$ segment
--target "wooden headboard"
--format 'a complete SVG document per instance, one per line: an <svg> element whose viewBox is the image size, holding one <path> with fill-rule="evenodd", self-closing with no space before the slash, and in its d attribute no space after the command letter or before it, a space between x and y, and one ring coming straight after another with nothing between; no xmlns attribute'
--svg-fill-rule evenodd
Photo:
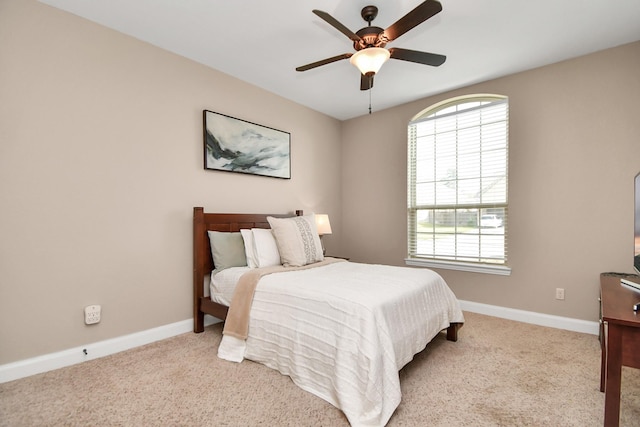
<svg viewBox="0 0 640 427"><path fill-rule="evenodd" d="M214 302L208 297L204 296L204 278L213 271L214 266L211 254L211 249L207 231L237 232L241 229L262 228L271 228L266 217L271 216L281 218L295 216L291 214L243 214L221 213L205 213L203 207L194 207L193 220L193 286L194 332L202 332L204 328L204 314L209 314L224 320L227 312L227 307ZM294 215L302 215L302 210L297 210Z"/></svg>

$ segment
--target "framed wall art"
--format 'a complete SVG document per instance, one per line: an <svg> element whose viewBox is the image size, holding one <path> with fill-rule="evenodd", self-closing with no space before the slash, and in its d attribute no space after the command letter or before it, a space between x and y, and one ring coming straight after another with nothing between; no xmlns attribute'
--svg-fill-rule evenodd
<svg viewBox="0 0 640 427"><path fill-rule="evenodd" d="M204 165L205 169L249 174L286 179L291 179L290 166L290 134L285 132L246 121L204 109L203 113L204 131Z"/></svg>

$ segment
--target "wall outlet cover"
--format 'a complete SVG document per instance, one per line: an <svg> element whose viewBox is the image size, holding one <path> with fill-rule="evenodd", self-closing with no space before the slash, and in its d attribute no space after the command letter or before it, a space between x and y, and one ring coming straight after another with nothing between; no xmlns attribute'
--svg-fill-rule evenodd
<svg viewBox="0 0 640 427"><path fill-rule="evenodd" d="M90 305L86 306L84 310L85 324L89 325L99 323L101 319L101 305Z"/></svg>

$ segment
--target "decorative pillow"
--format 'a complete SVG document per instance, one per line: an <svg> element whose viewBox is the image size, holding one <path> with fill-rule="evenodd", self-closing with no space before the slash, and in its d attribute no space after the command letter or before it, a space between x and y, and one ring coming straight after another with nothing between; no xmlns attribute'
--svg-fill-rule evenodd
<svg viewBox="0 0 640 427"><path fill-rule="evenodd" d="M287 218L266 217L269 223L275 237L282 262L286 266L302 266L324 260L322 248L316 225L314 214L302 216Z"/></svg>
<svg viewBox="0 0 640 427"><path fill-rule="evenodd" d="M257 267L266 267L270 266L281 265L281 259L275 239L270 229L253 228L252 230L253 237L254 251Z"/></svg>
<svg viewBox="0 0 640 427"><path fill-rule="evenodd" d="M240 232L228 232L208 231L213 261L216 270L222 270L226 268L233 267L246 266L247 263L242 236Z"/></svg>
<svg viewBox="0 0 640 427"><path fill-rule="evenodd" d="M253 268L259 267L257 261L255 254L254 245L253 233L251 229L241 229L240 232L242 236L244 242L244 246L247 263L248 267Z"/></svg>

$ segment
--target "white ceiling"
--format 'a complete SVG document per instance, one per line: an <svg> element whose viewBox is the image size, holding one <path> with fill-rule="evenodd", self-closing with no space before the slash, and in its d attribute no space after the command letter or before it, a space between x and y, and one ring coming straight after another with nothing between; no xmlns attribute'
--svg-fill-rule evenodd
<svg viewBox="0 0 640 427"><path fill-rule="evenodd" d="M39 0L44 3L67 11L201 63L333 117L343 120L368 113L370 91L359 91L360 73L347 59L303 72L295 72L296 67L354 50L348 38L311 12L313 8L325 11L354 32L367 25L360 15L362 7L372 4L380 9L373 25L386 28L419 4L421 0L277 0ZM447 55L447 61L439 68L396 60L387 61L377 75L371 95L373 111L380 110L456 88L575 57L640 39L640 0L441 0L443 11L387 45Z"/></svg>

